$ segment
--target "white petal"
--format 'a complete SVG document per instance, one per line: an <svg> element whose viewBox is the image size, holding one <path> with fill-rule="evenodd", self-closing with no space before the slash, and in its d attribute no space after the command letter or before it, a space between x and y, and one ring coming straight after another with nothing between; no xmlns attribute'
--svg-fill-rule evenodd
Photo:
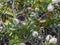
<svg viewBox="0 0 60 45"><path fill-rule="evenodd" d="M49 4L47 8L48 11L53 11L54 10L54 6L51 4Z"/></svg>
<svg viewBox="0 0 60 45"><path fill-rule="evenodd" d="M38 32L37 31L33 31L32 35L33 37L37 37L38 36Z"/></svg>
<svg viewBox="0 0 60 45"><path fill-rule="evenodd" d="M14 19L13 22L14 24L18 24L19 22L19 20L18 19Z"/></svg>
<svg viewBox="0 0 60 45"><path fill-rule="evenodd" d="M20 43L20 45L27 45L24 43Z"/></svg>
<svg viewBox="0 0 60 45"><path fill-rule="evenodd" d="M52 0L52 4L58 3L58 0Z"/></svg>
<svg viewBox="0 0 60 45"><path fill-rule="evenodd" d="M54 37L50 39L49 42L50 43L55 43L53 44L57 43L57 38L54 38Z"/></svg>
<svg viewBox="0 0 60 45"><path fill-rule="evenodd" d="M51 35L47 35L46 40L48 41L53 37Z"/></svg>

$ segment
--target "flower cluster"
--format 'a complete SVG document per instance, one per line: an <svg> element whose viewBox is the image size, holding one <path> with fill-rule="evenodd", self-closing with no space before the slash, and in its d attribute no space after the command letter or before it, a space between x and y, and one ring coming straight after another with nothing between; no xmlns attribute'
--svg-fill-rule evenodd
<svg viewBox="0 0 60 45"><path fill-rule="evenodd" d="M52 43L56 44L57 42L57 38L50 36L52 35L47 35L46 40L50 42L48 43Z"/></svg>
<svg viewBox="0 0 60 45"><path fill-rule="evenodd" d="M53 11L54 9L54 4L58 4L60 1L58 0L51 0L53 1L49 4L48 5L47 10L49 11Z"/></svg>
<svg viewBox="0 0 60 45"><path fill-rule="evenodd" d="M14 18L10 18L9 16L10 19L6 19L9 20L9 22L6 22L9 24L7 25L4 24L4 25L3 24L2 20L5 20L3 19L4 18L0 19L0 30L2 30L4 28L4 30L0 33L3 33L3 36L5 38L4 36L9 37L9 38L14 40L15 39L16 41L16 38L21 40L18 41L22 40L22 44L20 41L20 45L39 45L40 44L41 45L46 42L48 42L50 44L51 43L56 44L58 39L56 37L58 36L55 36L55 35L57 31L54 30L58 30L55 28L57 28L55 24L53 23L57 23L56 20L59 21L60 18L58 17L60 16L56 17L55 14L54 16L49 14L53 14L55 13L50 13L54 11L55 11L56 7L55 9L55 4L58 4L60 1L60 0L52 0L52 2L47 5L47 9L46 6L44 9L43 7L46 5L44 4L43 3L44 6L42 6L40 4L38 0L39 5L37 4L35 8L35 4L34 6L35 3L34 1L31 2L32 3L31 5L28 0L27 4L26 2L23 2L23 5L21 2L15 0L15 2L14 1L11 3L11 0L4 0L4 2L8 4L10 2L12 5L11 5L13 9L11 12L14 14L11 14L15 16L11 16ZM10 12L11 8L7 6L5 6L9 8L6 10L9 10ZM12 19L12 22L10 22L10 20L11 19ZM52 18L55 16L55 18L53 19ZM3 25L5 27L2 27L2 26ZM58 18L59 19L55 19L57 18ZM52 25L54 26L49 26ZM4 40L5 41L8 39ZM34 4L33 3L32 2L34 2ZM21 5L19 4L21 3ZM16 2L16 5L15 3ZM9 40L8 41L9 43Z"/></svg>

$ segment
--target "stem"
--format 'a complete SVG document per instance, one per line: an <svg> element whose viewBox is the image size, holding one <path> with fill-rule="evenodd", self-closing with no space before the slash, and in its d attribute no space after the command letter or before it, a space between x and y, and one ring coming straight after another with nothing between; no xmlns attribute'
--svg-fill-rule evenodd
<svg viewBox="0 0 60 45"><path fill-rule="evenodd" d="M13 13L13 17L16 18L16 15L15 4L13 0L12 9Z"/></svg>

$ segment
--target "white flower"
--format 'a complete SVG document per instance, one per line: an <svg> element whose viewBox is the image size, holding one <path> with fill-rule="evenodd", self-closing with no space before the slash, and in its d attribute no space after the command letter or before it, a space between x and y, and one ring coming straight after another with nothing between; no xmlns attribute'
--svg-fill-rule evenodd
<svg viewBox="0 0 60 45"><path fill-rule="evenodd" d="M0 26L0 30L4 29L2 28L4 27Z"/></svg>
<svg viewBox="0 0 60 45"><path fill-rule="evenodd" d="M49 4L47 8L48 11L53 11L54 10L54 6L51 4Z"/></svg>
<svg viewBox="0 0 60 45"><path fill-rule="evenodd" d="M58 0L52 0L52 4L58 3L60 1Z"/></svg>
<svg viewBox="0 0 60 45"><path fill-rule="evenodd" d="M38 12L39 10L39 8L35 8L35 11Z"/></svg>
<svg viewBox="0 0 60 45"><path fill-rule="evenodd" d="M53 37L51 35L47 35L46 40L47 41L48 41Z"/></svg>
<svg viewBox="0 0 60 45"><path fill-rule="evenodd" d="M40 36L38 36L39 41L42 37Z"/></svg>
<svg viewBox="0 0 60 45"><path fill-rule="evenodd" d="M32 35L33 37L37 37L38 36L38 32L37 31L33 31Z"/></svg>
<svg viewBox="0 0 60 45"><path fill-rule="evenodd" d="M55 43L53 44L57 43L57 38L54 37L50 39L49 42L50 43Z"/></svg>
<svg viewBox="0 0 60 45"><path fill-rule="evenodd" d="M20 45L27 45L24 43L20 43Z"/></svg>
<svg viewBox="0 0 60 45"><path fill-rule="evenodd" d="M13 22L15 24L19 24L19 20L18 19L14 19Z"/></svg>

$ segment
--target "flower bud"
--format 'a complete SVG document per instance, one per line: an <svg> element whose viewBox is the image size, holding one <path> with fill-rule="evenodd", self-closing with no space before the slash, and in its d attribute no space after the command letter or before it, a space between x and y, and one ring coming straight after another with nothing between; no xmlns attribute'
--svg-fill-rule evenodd
<svg viewBox="0 0 60 45"><path fill-rule="evenodd" d="M49 4L47 8L48 11L53 11L54 10L54 6L51 4Z"/></svg>
<svg viewBox="0 0 60 45"><path fill-rule="evenodd" d="M38 12L39 10L39 8L35 8L35 11Z"/></svg>
<svg viewBox="0 0 60 45"><path fill-rule="evenodd" d="M50 39L49 42L49 43L53 43L56 44L57 42L57 38L54 37Z"/></svg>
<svg viewBox="0 0 60 45"><path fill-rule="evenodd" d="M20 45L27 45L24 43L20 43Z"/></svg>
<svg viewBox="0 0 60 45"><path fill-rule="evenodd" d="M14 19L13 22L15 24L19 24L19 20L18 19Z"/></svg>
<svg viewBox="0 0 60 45"><path fill-rule="evenodd" d="M52 0L52 4L58 3L58 0Z"/></svg>
<svg viewBox="0 0 60 45"><path fill-rule="evenodd" d="M38 36L38 32L37 31L33 31L32 35L33 37L37 37Z"/></svg>
<svg viewBox="0 0 60 45"><path fill-rule="evenodd" d="M48 41L53 37L51 35L47 35L46 40L47 41Z"/></svg>

